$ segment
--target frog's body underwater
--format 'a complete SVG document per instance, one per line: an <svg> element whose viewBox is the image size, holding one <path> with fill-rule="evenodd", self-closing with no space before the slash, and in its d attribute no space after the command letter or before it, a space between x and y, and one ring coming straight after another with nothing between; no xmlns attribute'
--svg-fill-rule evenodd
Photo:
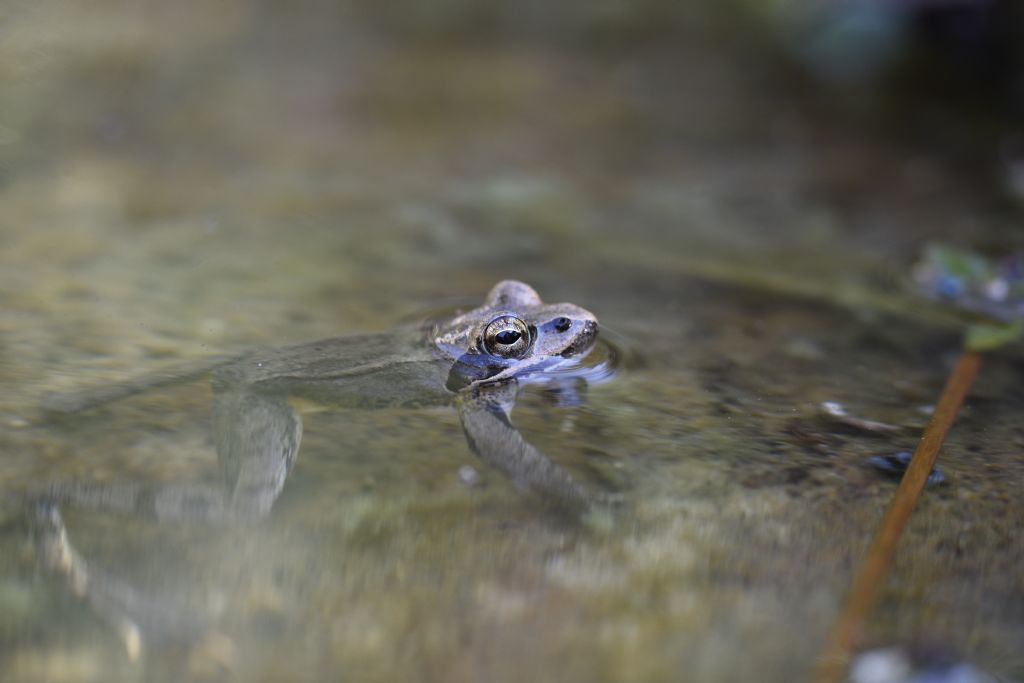
<svg viewBox="0 0 1024 683"><path fill-rule="evenodd" d="M217 453L225 477L223 486L184 484L161 485L61 482L50 484L35 500L37 536L45 563L113 613L135 612L133 624L156 609L128 609L116 595L94 596L120 590L114 582L107 587L86 579L85 563L69 545L57 505L66 502L164 518L230 522L257 520L267 515L281 491L298 452L302 429L299 410L310 407L343 408L456 404L470 448L486 462L504 471L516 485L562 504L585 508L599 499L526 441L508 420L519 384L529 382L574 383L608 371L579 363L593 348L599 327L595 315L573 304L545 304L530 286L509 279L494 286L482 306L424 328L405 328L392 333L336 338L234 357L216 359L175 372L148 376L109 388L54 397L47 406L51 412L77 412L155 387L213 372L213 420Z"/></svg>

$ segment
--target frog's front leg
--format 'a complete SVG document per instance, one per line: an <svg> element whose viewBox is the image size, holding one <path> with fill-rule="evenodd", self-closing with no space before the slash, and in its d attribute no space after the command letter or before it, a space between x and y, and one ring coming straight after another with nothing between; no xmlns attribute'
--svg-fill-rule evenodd
<svg viewBox="0 0 1024 683"><path fill-rule="evenodd" d="M517 386L514 382L473 386L463 390L457 398L458 411L470 447L482 460L504 471L518 488L532 490L563 503L586 506L597 501L597 497L573 479L571 475L526 441L512 424L509 417L515 398Z"/></svg>

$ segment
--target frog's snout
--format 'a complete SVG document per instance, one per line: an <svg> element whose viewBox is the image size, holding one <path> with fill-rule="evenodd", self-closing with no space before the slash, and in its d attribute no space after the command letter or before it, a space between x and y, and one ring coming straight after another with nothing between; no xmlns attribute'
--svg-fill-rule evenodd
<svg viewBox="0 0 1024 683"><path fill-rule="evenodd" d="M578 334L579 339L584 345L590 343L598 335L599 327L597 320L585 320Z"/></svg>
<svg viewBox="0 0 1024 683"><path fill-rule="evenodd" d="M599 328L598 324L596 320L588 320L583 322L582 329L578 332L570 345L562 351L559 355L565 358L570 358L585 352L592 346L597 336Z"/></svg>

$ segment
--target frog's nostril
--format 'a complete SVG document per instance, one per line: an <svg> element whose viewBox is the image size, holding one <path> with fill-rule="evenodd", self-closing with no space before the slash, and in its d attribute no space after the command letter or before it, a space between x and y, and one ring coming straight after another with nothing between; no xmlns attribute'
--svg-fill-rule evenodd
<svg viewBox="0 0 1024 683"><path fill-rule="evenodd" d="M572 324L571 320L565 317L561 317L555 320L555 328L557 332L561 333L565 332L569 330Z"/></svg>

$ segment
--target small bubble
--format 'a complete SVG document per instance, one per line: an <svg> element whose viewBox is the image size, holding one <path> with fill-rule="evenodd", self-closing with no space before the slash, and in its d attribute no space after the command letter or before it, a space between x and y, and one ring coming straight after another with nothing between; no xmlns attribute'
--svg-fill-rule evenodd
<svg viewBox="0 0 1024 683"><path fill-rule="evenodd" d="M458 475L460 482L468 486L474 486L478 484L480 480L480 477L477 471L471 465L463 465L458 470Z"/></svg>

